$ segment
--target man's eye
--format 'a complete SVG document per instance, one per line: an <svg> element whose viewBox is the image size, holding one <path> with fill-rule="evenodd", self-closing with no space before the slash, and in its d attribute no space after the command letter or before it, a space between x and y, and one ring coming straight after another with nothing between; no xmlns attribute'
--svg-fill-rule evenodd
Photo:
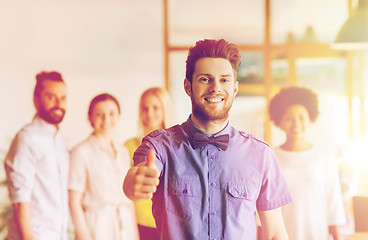
<svg viewBox="0 0 368 240"><path fill-rule="evenodd" d="M46 95L47 99L50 100L54 100L56 98L52 95Z"/></svg>
<svg viewBox="0 0 368 240"><path fill-rule="evenodd" d="M208 82L210 80L207 78L200 78L200 81L203 82Z"/></svg>

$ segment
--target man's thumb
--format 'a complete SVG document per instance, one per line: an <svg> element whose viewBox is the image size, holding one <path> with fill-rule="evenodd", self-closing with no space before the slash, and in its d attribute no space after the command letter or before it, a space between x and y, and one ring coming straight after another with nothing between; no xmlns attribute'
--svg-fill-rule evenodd
<svg viewBox="0 0 368 240"><path fill-rule="evenodd" d="M154 150L150 149L148 152L147 156L147 160L146 165L147 167L151 167L155 166L156 155Z"/></svg>

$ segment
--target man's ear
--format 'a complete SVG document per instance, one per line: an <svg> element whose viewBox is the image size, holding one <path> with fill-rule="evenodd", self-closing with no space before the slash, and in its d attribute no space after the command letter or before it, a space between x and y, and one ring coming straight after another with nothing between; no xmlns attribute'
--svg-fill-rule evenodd
<svg viewBox="0 0 368 240"><path fill-rule="evenodd" d="M39 110L40 102L38 101L40 101L38 97L36 96L33 97L33 102L35 107L37 111Z"/></svg>
<svg viewBox="0 0 368 240"><path fill-rule="evenodd" d="M238 92L239 88L239 82L237 81L235 82L234 93L234 98Z"/></svg>
<svg viewBox="0 0 368 240"><path fill-rule="evenodd" d="M190 81L186 78L185 77L184 83L184 87L185 91L190 98L191 96L191 85Z"/></svg>

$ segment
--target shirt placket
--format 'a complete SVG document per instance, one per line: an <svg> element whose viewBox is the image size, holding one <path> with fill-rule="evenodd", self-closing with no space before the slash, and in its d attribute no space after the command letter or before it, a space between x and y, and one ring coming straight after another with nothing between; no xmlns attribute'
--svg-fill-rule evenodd
<svg viewBox="0 0 368 240"><path fill-rule="evenodd" d="M67 204L65 201L65 194L67 194L63 191L64 189L63 174L62 167L62 163L63 159L60 158L60 152L59 143L60 145L58 134L60 133L56 132L53 137L54 149L54 154L56 158L56 162L58 173L58 180L60 195L61 211L64 213L64 209L67 209ZM60 217L61 217L60 221L61 225L61 231L60 235L63 236L63 229L66 229L67 227L68 226L64 226L65 221L64 220L65 216L63 215L65 214L61 214Z"/></svg>
<svg viewBox="0 0 368 240"><path fill-rule="evenodd" d="M218 159L218 152L219 152L218 148L211 144L207 144L208 153L208 167L209 171L208 175L209 197L209 239L213 240L217 240L221 239L221 214L219 206L220 198L219 193L220 195L218 176L218 171L216 171L216 167Z"/></svg>

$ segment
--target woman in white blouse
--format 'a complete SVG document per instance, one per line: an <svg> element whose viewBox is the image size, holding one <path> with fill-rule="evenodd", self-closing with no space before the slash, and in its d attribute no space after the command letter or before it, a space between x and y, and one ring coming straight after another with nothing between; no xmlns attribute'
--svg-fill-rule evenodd
<svg viewBox="0 0 368 240"><path fill-rule="evenodd" d="M120 109L119 104L115 97L109 94L101 94L92 99L89 108L88 115L93 131L91 135L72 149L71 154L71 158L69 184L69 202L72 219L75 227L76 239L91 240L132 240L139 239L137 230L133 203L126 197L122 191L122 182L127 171L130 167L130 158L127 150L119 144L115 144L112 138L114 130L119 120L120 114Z"/></svg>
<svg viewBox="0 0 368 240"><path fill-rule="evenodd" d="M312 123L316 121L319 114L318 99L316 94L307 88L297 87L283 88L279 93L274 96L270 103L269 110L271 119L279 128L285 132L286 138L285 142L280 146L273 149L294 198L293 202L281 208L282 210L285 224L290 239L297 240L323 240L332 239L337 240L341 239L338 230L338 226L345 223L345 218L339 180L337 164L331 152L328 148L315 144L306 137L306 133Z"/></svg>

